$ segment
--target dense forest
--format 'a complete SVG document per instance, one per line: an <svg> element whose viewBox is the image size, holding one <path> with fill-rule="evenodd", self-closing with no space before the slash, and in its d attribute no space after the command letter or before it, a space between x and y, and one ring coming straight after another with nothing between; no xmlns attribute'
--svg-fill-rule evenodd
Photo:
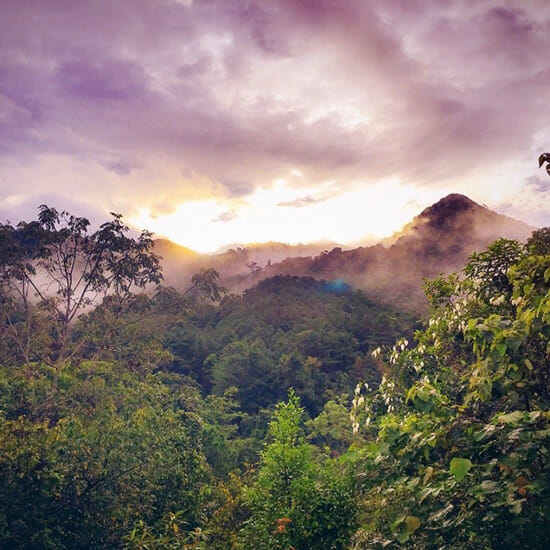
<svg viewBox="0 0 550 550"><path fill-rule="evenodd" d="M148 231L133 238L118 214L93 232L88 220L43 206L36 221L0 225L0 548L32 549L125 548L130 549L183 548L210 549L369 549L373 548L460 549L544 548L550 537L549 423L550 379L550 229L535 230L526 243L500 238L482 252L473 254L460 273L424 281L431 314L414 314L409 307L377 301L343 281L283 275L267 278L237 296L224 290L214 269L201 269L183 290L164 286L160 260Z"/></svg>

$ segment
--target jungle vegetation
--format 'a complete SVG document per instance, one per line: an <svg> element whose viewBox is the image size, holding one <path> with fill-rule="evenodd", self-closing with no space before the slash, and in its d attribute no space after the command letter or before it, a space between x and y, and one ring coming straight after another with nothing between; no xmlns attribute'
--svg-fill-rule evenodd
<svg viewBox="0 0 550 550"><path fill-rule="evenodd" d="M432 308L429 317L420 318L403 309L378 302L343 282L281 275L264 280L241 295L231 295L218 285L218 274L212 268L195 274L185 290L163 286L161 265L148 232L133 238L118 214L92 233L88 220L43 205L36 221L0 225L0 547L28 549L128 548L279 549L461 548L466 549L543 548L549 538L550 228L535 231L526 244L502 238L470 258L463 272L426 281L425 291Z"/></svg>

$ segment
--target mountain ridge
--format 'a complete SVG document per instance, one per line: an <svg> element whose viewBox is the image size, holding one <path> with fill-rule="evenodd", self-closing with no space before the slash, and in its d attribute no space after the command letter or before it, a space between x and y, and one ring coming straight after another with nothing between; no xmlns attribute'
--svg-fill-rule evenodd
<svg viewBox="0 0 550 550"><path fill-rule="evenodd" d="M317 254L304 256L290 256L278 261L258 262L258 256L254 257L254 250L244 246L216 255L206 256L196 255L188 264L186 270L180 262L181 274L185 271L190 276L190 268L196 271L201 267L213 267L220 273L223 284L232 291L240 292L255 285L264 278L280 275L296 275L328 280L341 279L355 287L364 290L377 299L412 309L425 309L426 303L422 289L422 279L435 277L440 274L461 270L469 256L476 251L480 251L499 237L525 241L535 228L482 206L463 194L451 193L424 209L397 233L375 245L358 247L347 250L340 246L327 250L319 250ZM178 279L168 270L167 279L170 283ZM172 259L164 259L165 265L175 266Z"/></svg>

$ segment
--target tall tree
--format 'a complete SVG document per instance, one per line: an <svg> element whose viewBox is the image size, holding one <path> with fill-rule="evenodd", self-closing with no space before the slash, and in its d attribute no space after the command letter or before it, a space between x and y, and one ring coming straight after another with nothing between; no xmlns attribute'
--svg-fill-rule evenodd
<svg viewBox="0 0 550 550"><path fill-rule="evenodd" d="M245 548L284 550L291 548L302 549L336 550L345 548L355 524L355 495L352 478L335 463L314 458L314 447L306 442L300 427L303 413L298 397L290 389L288 400L277 405L268 433L271 442L265 449L261 456L258 478L246 496L252 513L241 533Z"/></svg>
<svg viewBox="0 0 550 550"><path fill-rule="evenodd" d="M111 220L102 224L97 231L91 233L89 220L83 217L77 217L65 211L59 212L54 208L41 205L37 221L21 222L15 226L9 223L0 225L0 293L4 307L4 334L13 341L22 352L28 351L29 346L23 337L18 321L30 319L32 311L39 311L50 324L51 341L48 360L53 361L63 358L71 322L85 309L100 302L111 293L121 304L129 297L135 288L144 289L149 283L160 283L162 277L159 257L152 252L154 242L150 232L142 231L136 239L129 236L129 229L122 221L121 215L113 213Z"/></svg>

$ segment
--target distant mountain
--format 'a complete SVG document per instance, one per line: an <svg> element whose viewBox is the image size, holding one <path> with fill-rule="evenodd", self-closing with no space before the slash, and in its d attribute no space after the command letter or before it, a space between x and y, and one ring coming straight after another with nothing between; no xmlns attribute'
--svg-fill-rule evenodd
<svg viewBox="0 0 550 550"><path fill-rule="evenodd" d="M155 239L154 248L155 253L166 259L174 260L178 260L196 258L200 255L195 251L186 247L177 244L167 239Z"/></svg>
<svg viewBox="0 0 550 550"><path fill-rule="evenodd" d="M155 252L162 257L163 270L166 282L177 287L185 287L192 275L202 268L215 268L222 276L225 284L234 289L238 287L240 291L248 286L242 286L241 281L248 281L249 276L261 271L265 267L282 261L289 258L302 257L314 257L322 252L333 249L337 243L317 243L292 245L278 242L254 243L243 245L231 245L223 251L213 254L201 254L165 239L157 239L155 243Z"/></svg>
<svg viewBox="0 0 550 550"><path fill-rule="evenodd" d="M402 307L424 309L426 303L422 290L422 278L432 278L442 274L460 270L473 252L482 250L500 236L524 241L534 229L526 224L495 212L460 194L451 194L425 209L400 231L379 245L348 250L337 247L305 256L288 257L280 261L262 262L250 269L245 268L254 256L254 252L245 248L233 249L223 254L207 257L198 257L194 260L203 266L216 268L222 276L225 285L234 291L241 291L254 285L264 278L279 275L296 275L328 280L340 279L357 288L363 289L375 298L393 303Z"/></svg>
<svg viewBox="0 0 550 550"><path fill-rule="evenodd" d="M534 229L522 222L495 212L460 194L450 194L425 209L400 231L384 241L385 245L398 244L403 238L409 246L415 241L437 241L446 250L449 244L447 238L454 239L459 236L463 247L471 246L476 247L480 245L484 247L488 243L500 237L522 240L528 237Z"/></svg>

